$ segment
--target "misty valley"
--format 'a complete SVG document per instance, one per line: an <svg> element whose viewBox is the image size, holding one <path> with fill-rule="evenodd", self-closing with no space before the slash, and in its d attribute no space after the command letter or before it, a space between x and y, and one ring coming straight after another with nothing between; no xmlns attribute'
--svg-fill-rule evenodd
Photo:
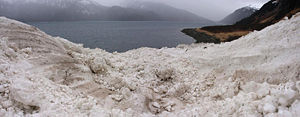
<svg viewBox="0 0 300 117"><path fill-rule="evenodd" d="M67 39L73 42L82 44L86 47L91 48L100 48L105 50L109 52L113 52L115 51L120 52L124 52L128 50L144 47L162 48L163 47L175 47L180 44L190 44L196 41L192 38L180 32L183 27L200 27L206 25L202 23L196 22L181 22L159 21L71 21L67 22L28 22L28 24L35 26L49 34L53 36L59 36Z"/></svg>
<svg viewBox="0 0 300 117"><path fill-rule="evenodd" d="M180 32L184 27L199 27L216 24L215 22L199 16L185 10L175 8L164 4L153 2L128 2L127 7L117 6L104 6L96 2L87 0L47 0L31 1L26 0L22 1L14 0L0 0L0 15L4 15L4 16L28 23L40 29L53 36L58 36L69 40L76 43L82 43L85 47L94 48L100 48L110 52L118 51L119 52L124 52L128 50L143 47L152 47L156 48L169 47L175 47L180 44L192 44L194 41L191 37L187 36Z"/></svg>

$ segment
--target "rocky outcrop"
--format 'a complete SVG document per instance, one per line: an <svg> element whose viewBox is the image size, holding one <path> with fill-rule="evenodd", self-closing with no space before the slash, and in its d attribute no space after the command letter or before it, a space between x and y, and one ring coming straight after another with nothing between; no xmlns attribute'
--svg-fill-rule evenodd
<svg viewBox="0 0 300 117"><path fill-rule="evenodd" d="M191 36L192 34L192 37L196 38L196 43L201 43L199 42L208 43L220 43L220 39L217 38L213 36L208 34L208 33L198 31L194 29L185 29L181 32L185 32L184 33ZM202 40L197 40L197 38L199 38Z"/></svg>
<svg viewBox="0 0 300 117"><path fill-rule="evenodd" d="M262 29L279 21L286 17L290 17L300 11L300 1L298 0L272 0L267 3L259 10L249 17L246 18L238 22L233 25L215 26L211 26L199 28L184 29L182 32L194 38L199 44L200 42L207 43L213 43L228 42L239 38L255 30L262 30Z"/></svg>

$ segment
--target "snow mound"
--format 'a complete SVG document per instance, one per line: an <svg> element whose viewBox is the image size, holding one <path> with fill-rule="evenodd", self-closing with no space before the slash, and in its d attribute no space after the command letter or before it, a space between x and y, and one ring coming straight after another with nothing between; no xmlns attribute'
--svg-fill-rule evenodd
<svg viewBox="0 0 300 117"><path fill-rule="evenodd" d="M300 38L300 15L299 13L292 18L284 20L261 31L256 31L235 41L218 45L212 44L203 44L181 45L176 48L164 48L160 49L142 48L122 53L109 53L100 49L88 49L58 37L51 37L34 27L2 17L0 19L0 117L11 117L24 116L28 117L61 116L101 116L105 117L114 116L171 116L186 117L195 116L294 116L300 116Z"/></svg>

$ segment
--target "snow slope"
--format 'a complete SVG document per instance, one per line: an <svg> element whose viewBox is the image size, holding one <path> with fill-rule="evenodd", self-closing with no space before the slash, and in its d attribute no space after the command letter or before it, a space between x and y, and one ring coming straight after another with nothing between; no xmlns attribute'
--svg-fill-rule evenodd
<svg viewBox="0 0 300 117"><path fill-rule="evenodd" d="M93 117L104 116L124 117L137 116L169 116L173 117L194 116L202 117L209 116L280 116L293 117L300 116L300 53L300 12L292 18L284 20L261 31L252 33L233 42L221 44L203 44L181 45L176 48L164 48L160 49L142 48L122 53L109 53L99 49L88 49L58 37L52 37L34 27L6 18L0 17L0 117L32 116L36 117L53 116L78 117L89 116Z"/></svg>

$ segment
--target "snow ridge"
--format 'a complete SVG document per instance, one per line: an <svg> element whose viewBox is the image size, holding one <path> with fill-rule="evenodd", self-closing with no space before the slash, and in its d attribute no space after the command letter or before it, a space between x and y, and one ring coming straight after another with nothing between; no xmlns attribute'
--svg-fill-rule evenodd
<svg viewBox="0 0 300 117"><path fill-rule="evenodd" d="M260 31L256 31L235 41L218 45L214 44L203 44L181 45L176 48L164 48L160 49L142 48L122 53L109 53L101 49L88 49L58 37L52 37L34 27L6 18L0 17L0 116L6 117L15 116L96 116L163 116L181 117L189 116L299 116L300 102L300 39L300 14L298 13L292 18L281 21Z"/></svg>

